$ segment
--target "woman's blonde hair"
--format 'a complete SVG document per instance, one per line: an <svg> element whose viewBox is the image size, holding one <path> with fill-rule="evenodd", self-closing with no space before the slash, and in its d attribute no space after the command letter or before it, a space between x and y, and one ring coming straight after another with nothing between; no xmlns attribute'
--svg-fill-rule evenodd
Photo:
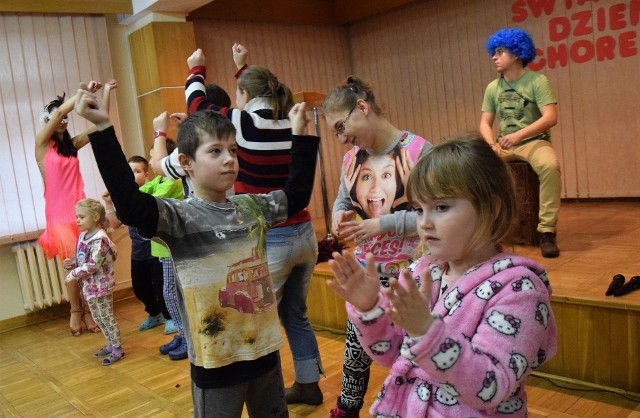
<svg viewBox="0 0 640 418"><path fill-rule="evenodd" d="M483 239L487 237L498 247L510 231L516 212L516 202L514 181L508 166L476 132L447 139L429 149L425 155L421 157L411 171L407 184L407 196L410 202L416 203L429 199L444 199L461 198L468 199L476 209L479 219L476 231L469 244L469 249L474 247Z"/></svg>
<svg viewBox="0 0 640 418"><path fill-rule="evenodd" d="M104 228L106 221L106 215L104 206L97 200L90 198L86 198L79 201L75 206L76 209L82 209L90 213L100 215L97 223L101 228Z"/></svg>

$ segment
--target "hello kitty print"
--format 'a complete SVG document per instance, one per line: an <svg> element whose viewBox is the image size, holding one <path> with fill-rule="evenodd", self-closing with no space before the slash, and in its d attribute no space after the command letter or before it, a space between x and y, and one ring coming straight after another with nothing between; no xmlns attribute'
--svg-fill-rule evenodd
<svg viewBox="0 0 640 418"><path fill-rule="evenodd" d="M347 305L349 316L361 332L360 339L363 346L375 361L392 369L370 411L373 416L398 418L440 416L494 416L525 417L527 409L524 388L527 376L556 354L556 327L550 300L551 288L544 268L532 260L509 254L500 254L486 262L471 268L440 294L441 277L447 270L446 264L439 264L423 258L411 266L415 279L432 280L432 297L430 311L424 313L435 318L425 336L411 338L387 317L383 310L390 305L381 292L378 306L366 314L356 312L351 305Z"/></svg>

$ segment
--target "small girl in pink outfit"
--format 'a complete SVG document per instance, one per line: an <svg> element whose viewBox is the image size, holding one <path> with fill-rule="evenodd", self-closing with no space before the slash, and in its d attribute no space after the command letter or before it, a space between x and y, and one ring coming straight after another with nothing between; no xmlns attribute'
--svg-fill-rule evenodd
<svg viewBox="0 0 640 418"><path fill-rule="evenodd" d="M102 364L108 366L125 357L120 344L120 331L113 314L113 288L115 284L115 274L113 266L117 254L116 248L102 227L105 221L105 210L99 201L92 199L83 199L76 204L75 209L77 225L82 232L78 238L76 256L75 260L69 259L64 260L64 267L68 274L66 278L67 282L79 280L83 293L94 319L100 327L107 341L107 346L95 353L95 358L103 358Z"/></svg>
<svg viewBox="0 0 640 418"><path fill-rule="evenodd" d="M374 417L487 417L500 416L523 417L527 416L527 398L524 389L528 374L556 354L556 325L550 302L551 289L544 268L534 261L501 251L501 242L507 234L516 212L516 201L513 183L508 167L479 136L475 135L445 141L433 147L420 159L411 172L407 185L410 204L417 213L417 230L426 254L402 272L399 280L391 279L389 288L381 288L371 253L367 255L366 265L363 269L351 252L334 253L334 260L329 262L336 278L327 284L346 301L349 316L357 328L360 342L373 360L390 368L390 373L370 411Z"/></svg>

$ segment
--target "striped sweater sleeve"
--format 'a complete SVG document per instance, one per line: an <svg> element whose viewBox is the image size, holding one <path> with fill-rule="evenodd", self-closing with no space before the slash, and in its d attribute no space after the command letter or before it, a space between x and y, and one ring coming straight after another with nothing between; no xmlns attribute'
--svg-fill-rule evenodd
<svg viewBox="0 0 640 418"><path fill-rule="evenodd" d="M205 84L204 84L206 76L206 67L202 66L195 66L190 71L187 78L185 86L185 95L189 114L202 110L213 110L217 111L225 116L229 116L229 108L219 106L209 101L206 96Z"/></svg>

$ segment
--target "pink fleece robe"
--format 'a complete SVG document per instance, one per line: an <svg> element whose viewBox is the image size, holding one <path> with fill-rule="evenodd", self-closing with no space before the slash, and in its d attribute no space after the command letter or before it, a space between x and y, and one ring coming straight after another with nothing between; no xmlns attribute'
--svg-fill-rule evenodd
<svg viewBox="0 0 640 418"><path fill-rule="evenodd" d="M435 319L424 337L410 338L405 331L390 321L383 309L391 304L381 292L377 306L369 312L361 313L347 303L347 312L357 329L361 344L374 361L392 369L370 411L375 418L503 416L525 417L527 413L527 399L524 389L527 375L556 354L556 324L550 302L551 289L544 268L532 260L510 254L502 253L470 269L458 279L439 297L441 280L446 264L431 263L424 256L410 267L415 280L420 283L423 271L431 270L432 289L431 312Z"/></svg>

